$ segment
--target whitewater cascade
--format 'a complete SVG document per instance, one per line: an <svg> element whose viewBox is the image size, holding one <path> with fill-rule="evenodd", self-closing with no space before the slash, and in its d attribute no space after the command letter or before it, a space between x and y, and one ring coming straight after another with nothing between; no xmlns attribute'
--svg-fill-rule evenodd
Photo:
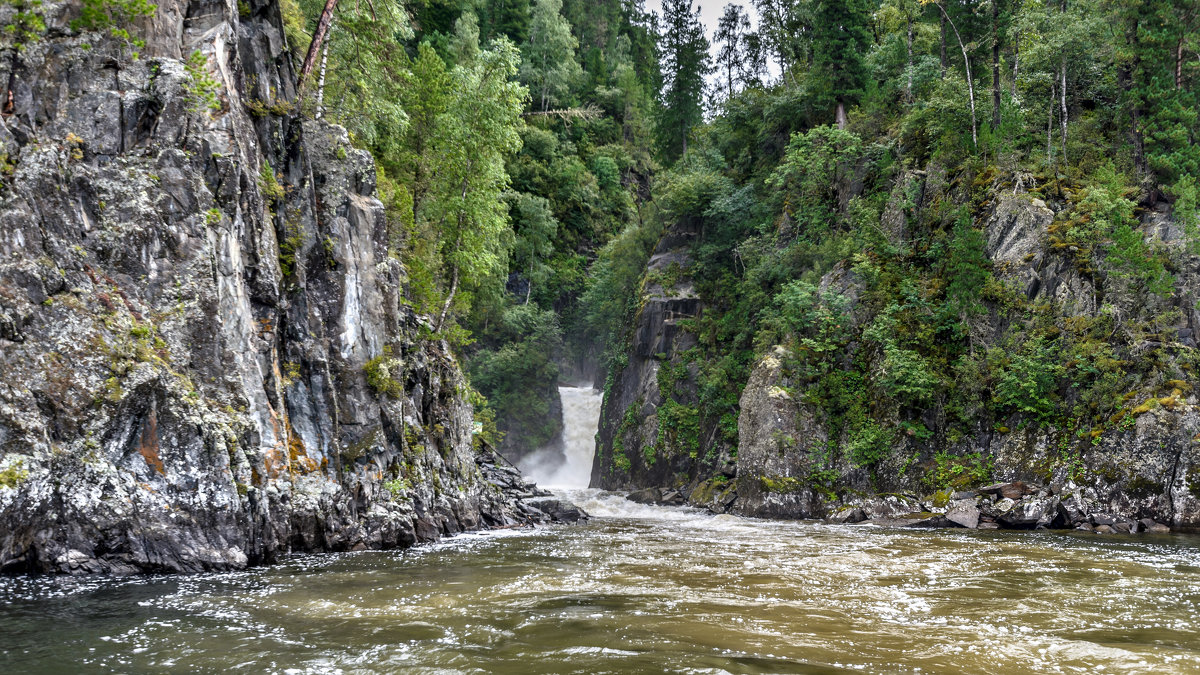
<svg viewBox="0 0 1200 675"><path fill-rule="evenodd" d="M595 436L598 429L600 410L603 397L601 392L589 386L579 387L565 387L559 387L563 413L563 430L560 444L537 451L520 462L521 469L540 486L554 488L588 488L595 449Z"/></svg>

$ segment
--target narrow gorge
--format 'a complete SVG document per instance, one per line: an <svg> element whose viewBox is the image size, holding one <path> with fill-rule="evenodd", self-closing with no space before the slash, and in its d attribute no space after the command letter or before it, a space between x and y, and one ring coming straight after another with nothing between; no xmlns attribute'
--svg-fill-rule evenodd
<svg viewBox="0 0 1200 675"><path fill-rule="evenodd" d="M1200 674L1200 6L1193 0L752 0L726 3L687 0L0 0L0 673L256 672L304 675L420 673L982 673Z"/></svg>

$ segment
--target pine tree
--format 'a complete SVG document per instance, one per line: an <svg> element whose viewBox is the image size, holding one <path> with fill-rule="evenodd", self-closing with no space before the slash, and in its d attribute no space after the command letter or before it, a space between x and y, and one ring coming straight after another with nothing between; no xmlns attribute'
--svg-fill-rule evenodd
<svg viewBox="0 0 1200 675"><path fill-rule="evenodd" d="M710 71L708 50L709 44L700 21L699 6L693 12L691 0L665 0L663 8L663 24L659 43L662 60L663 83L660 95L661 105L657 126L660 150L667 161L674 161L686 152L688 135L695 126L703 121L702 96L705 84L705 77Z"/></svg>
<svg viewBox="0 0 1200 675"><path fill-rule="evenodd" d="M570 25L561 13L562 0L536 0L529 28L529 40L524 47L520 72L521 80L528 85L538 109L544 113L553 105L562 104L570 94L572 88L582 81L582 70L576 59L577 40L572 34Z"/></svg>
<svg viewBox="0 0 1200 675"><path fill-rule="evenodd" d="M846 106L855 103L862 97L867 75L863 57L871 40L868 24L870 17L866 0L820 0L817 4L814 15L814 71L836 105L836 119L838 127L844 129L846 125Z"/></svg>

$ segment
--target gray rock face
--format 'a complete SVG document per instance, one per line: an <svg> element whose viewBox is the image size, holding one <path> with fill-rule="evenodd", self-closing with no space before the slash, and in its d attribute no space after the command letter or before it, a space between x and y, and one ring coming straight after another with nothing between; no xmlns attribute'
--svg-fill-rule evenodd
<svg viewBox="0 0 1200 675"><path fill-rule="evenodd" d="M405 270L389 252L389 226L374 190L375 168L368 154L351 147L343 129L291 115L294 80L274 1L251 0L248 19L231 3L200 5L167 0L136 30L148 43L137 61L103 35L75 35L68 27L75 5L47 4L48 37L21 53L15 75L15 113L0 131L0 145L15 168L0 190L0 570L43 572L166 572L237 569L291 552L397 547L468 529L551 520L555 511L524 505L532 494L471 448L472 410L460 395L464 380L447 345L419 338L424 320L400 303ZM220 111L196 111L180 57L199 51L219 84ZM400 384L390 396L367 385L368 369Z"/></svg>
<svg viewBox="0 0 1200 675"><path fill-rule="evenodd" d="M827 439L823 426L817 424L811 411L793 399L784 386L783 364L789 353L781 347L777 347L761 360L752 373L743 394L739 419L739 452L737 462L737 500L733 510L742 515L812 518L824 515L823 505L810 480L813 471L819 468L820 455L813 455L825 446Z"/></svg>
<svg viewBox="0 0 1200 675"><path fill-rule="evenodd" d="M694 489L697 481L679 478L726 472L733 473L728 447L720 440L714 420L700 420L697 410L697 364L688 361L687 351L696 345L695 335L686 328L686 321L695 319L703 309L687 271L691 264L690 248L698 235L700 222L682 221L666 231L648 263L641 310L630 328L630 349L626 365L610 375L602 407L596 457L592 467L591 486L609 489L629 489L653 486L673 486L680 489ZM670 415L670 424L660 429L660 410Z"/></svg>

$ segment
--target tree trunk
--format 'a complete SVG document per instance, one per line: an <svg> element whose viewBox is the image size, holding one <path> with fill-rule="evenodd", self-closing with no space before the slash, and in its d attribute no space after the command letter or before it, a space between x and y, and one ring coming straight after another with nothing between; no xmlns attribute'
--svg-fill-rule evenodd
<svg viewBox="0 0 1200 675"><path fill-rule="evenodd" d="M999 0L992 0L992 103L993 107L992 122L992 130L998 130L1001 124L1001 94L1000 71L1000 45L999 22Z"/></svg>
<svg viewBox="0 0 1200 675"><path fill-rule="evenodd" d="M1019 32L1014 36L1013 45L1013 75L1011 89L1011 95L1015 101L1017 94L1017 85L1019 73L1020 55L1019 48L1020 36Z"/></svg>
<svg viewBox="0 0 1200 675"><path fill-rule="evenodd" d="M329 43L327 40L323 47L317 87L316 104L314 117L319 120L323 115L323 97L326 80Z"/></svg>
<svg viewBox="0 0 1200 675"><path fill-rule="evenodd" d="M835 113L837 126L841 130L845 130L847 125L847 121L845 107L845 103L838 99L836 106L836 111Z"/></svg>
<svg viewBox="0 0 1200 675"><path fill-rule="evenodd" d="M968 52L955 25L946 12L942 4L935 4L941 12L945 22L949 24L954 33L959 44L963 56L968 87L972 126L972 136L973 146L977 149L978 145L977 128L977 121L975 99L973 87L973 80Z"/></svg>
<svg viewBox="0 0 1200 675"><path fill-rule="evenodd" d="M327 0L319 17L317 26L297 80L297 90L301 89L306 79L311 73L316 64L317 55L322 49L338 0Z"/></svg>
<svg viewBox="0 0 1200 675"><path fill-rule="evenodd" d="M1049 99L1047 131L1047 167L1053 166L1053 149L1052 136L1054 116L1055 98L1055 86L1052 82Z"/></svg>
<svg viewBox="0 0 1200 675"><path fill-rule="evenodd" d="M459 282L459 269L457 264L452 266L452 283L447 297L445 301L437 323L433 332L439 332L441 331L451 306L456 294Z"/></svg>
<svg viewBox="0 0 1200 675"><path fill-rule="evenodd" d="M913 51L914 23L911 15L906 15L907 35L906 39L907 55L907 80L905 94L907 103L911 104L913 100Z"/></svg>
<svg viewBox="0 0 1200 675"><path fill-rule="evenodd" d="M1061 62L1060 102L1061 106L1060 115L1060 121L1062 152L1062 162L1064 166L1068 166L1067 145L1067 135L1068 113L1066 99L1067 79L1066 60L1064 55Z"/></svg>

